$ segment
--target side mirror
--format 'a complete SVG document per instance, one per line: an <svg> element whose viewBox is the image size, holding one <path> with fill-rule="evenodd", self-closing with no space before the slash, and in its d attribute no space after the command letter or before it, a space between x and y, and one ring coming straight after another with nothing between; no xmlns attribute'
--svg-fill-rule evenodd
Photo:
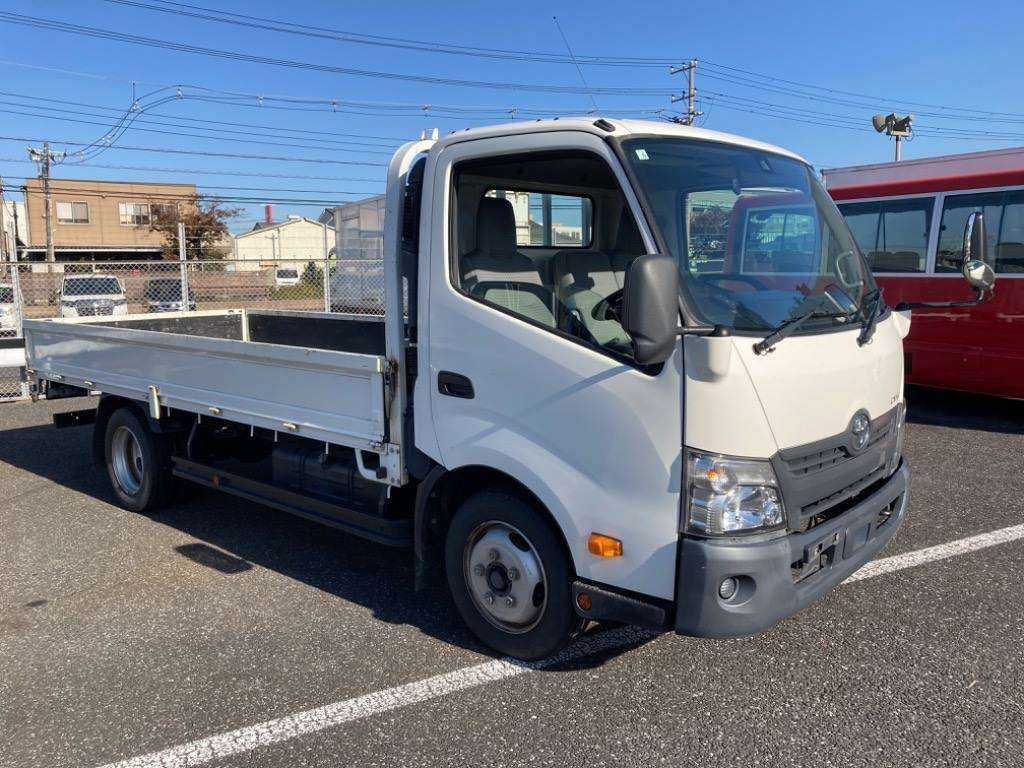
<svg viewBox="0 0 1024 768"><path fill-rule="evenodd" d="M968 218L965 228L963 244L963 259L961 270L964 277L973 288L983 293L987 293L993 290L995 279L995 274L987 262L987 243L984 219L982 212L972 212Z"/></svg>
<svg viewBox="0 0 1024 768"><path fill-rule="evenodd" d="M679 272L674 258L656 253L637 257L627 269L623 291L623 311L622 326L632 339L635 360L642 365L662 363L672 355L679 333Z"/></svg>

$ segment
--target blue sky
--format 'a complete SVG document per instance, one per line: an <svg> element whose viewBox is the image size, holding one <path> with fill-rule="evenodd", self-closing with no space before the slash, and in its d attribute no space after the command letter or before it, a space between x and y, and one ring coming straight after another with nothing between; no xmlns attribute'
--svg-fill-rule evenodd
<svg viewBox="0 0 1024 768"><path fill-rule="evenodd" d="M706 127L746 135L794 149L818 167L890 160L892 144L867 126L874 111L916 112L920 134L903 150L906 158L1024 145L1024 88L1015 59L1024 22L1024 5L990 1L973 17L961 3L928 1L885 4L802 2L759 4L633 2L625 3L541 3L365 3L190 0L207 8L357 33L565 55L566 48L551 17L555 13L576 53L582 56L701 59L697 79ZM105 127L70 121L112 122L92 107L33 101L24 95L122 109L130 104L132 79L140 94L158 84L184 84L240 93L291 98L453 106L472 110L461 116L387 114L375 106L369 114L275 109L248 96L231 105L186 99L157 107L118 140L121 146L305 158L306 162L110 149L83 166L56 169L57 178L127 179L197 182L206 192L267 198L340 201L382 191L387 150L428 127L447 131L494 121L476 110L534 109L554 113L592 109L589 95L489 89L347 75L232 61L0 22L0 111L4 136L88 142L104 134ZM496 82L580 87L580 76L571 64L447 55L284 34L180 17L103 0L10 1L0 11L267 57L400 74ZM670 76L664 67L583 67L590 87L667 90L684 88L683 75ZM601 111L672 109L666 93L594 96ZM0 168L6 182L33 174L32 166L3 159ZM25 141L0 140L0 158L25 158ZM276 213L316 214L318 205L278 202ZM184 131L186 127L211 138L189 138L140 130ZM250 124L259 128L190 123L188 118ZM260 215L261 204L253 202L235 228ZM964 131L986 130L1005 136L954 138ZM172 172L94 167L126 165L179 170ZM274 192L223 190L225 186L271 188ZM998 123L981 111L1001 112ZM251 143L262 140L302 147Z"/></svg>

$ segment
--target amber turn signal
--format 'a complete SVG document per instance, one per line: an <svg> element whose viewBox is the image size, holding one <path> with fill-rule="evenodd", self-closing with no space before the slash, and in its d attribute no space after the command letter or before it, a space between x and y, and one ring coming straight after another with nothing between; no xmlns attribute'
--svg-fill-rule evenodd
<svg viewBox="0 0 1024 768"><path fill-rule="evenodd" d="M600 557L615 557L622 556L623 552L622 541L602 534L595 533L591 533L588 540L588 549L590 553Z"/></svg>

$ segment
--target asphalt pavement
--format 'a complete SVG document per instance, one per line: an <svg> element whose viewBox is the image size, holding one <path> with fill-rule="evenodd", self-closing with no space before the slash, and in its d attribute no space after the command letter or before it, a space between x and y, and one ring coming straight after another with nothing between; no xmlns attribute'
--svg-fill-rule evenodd
<svg viewBox="0 0 1024 768"><path fill-rule="evenodd" d="M54 431L50 415L88 404L75 400L0 405L0 767L72 766L92 768L157 753L136 765L189 766L225 732L242 744L205 763L214 766L640 766L647 765L1022 766L1024 757L1024 539L1019 538L843 586L760 637L726 641L648 635L598 627L589 639L612 638L598 653L578 653L538 670L503 667L462 627L443 589L435 583L417 593L411 557L278 512L203 489L153 517L130 514L114 505L105 475L91 464L88 428ZM884 556L897 556L1024 523L1024 404L912 390L906 452L913 471L910 517ZM248 726L264 723L269 736L249 742ZM193 752L173 751L194 742Z"/></svg>

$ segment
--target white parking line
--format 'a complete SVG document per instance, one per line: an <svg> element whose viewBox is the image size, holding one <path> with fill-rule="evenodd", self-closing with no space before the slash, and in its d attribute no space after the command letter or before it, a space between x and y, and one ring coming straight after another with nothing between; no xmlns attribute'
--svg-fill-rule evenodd
<svg viewBox="0 0 1024 768"><path fill-rule="evenodd" d="M537 670L651 639L659 633L630 627L626 627L582 638L557 656L532 664L505 659L488 662L234 730L107 765L101 768L186 768L320 731L350 722ZM870 562L846 580L846 584L945 559L1024 538L1024 524L1022 524Z"/></svg>

